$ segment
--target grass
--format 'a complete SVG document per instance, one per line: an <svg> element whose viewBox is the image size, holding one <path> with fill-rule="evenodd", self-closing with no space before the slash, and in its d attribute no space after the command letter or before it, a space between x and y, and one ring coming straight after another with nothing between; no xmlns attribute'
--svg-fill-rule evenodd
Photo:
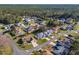
<svg viewBox="0 0 79 59"><path fill-rule="evenodd" d="M26 50L31 49L29 48L33 48L32 44L25 43L21 44L21 45L16 42L22 37L18 37L17 39L13 40L13 37L7 33L6 35L8 35L11 39L12 37L12 39L19 49Z"/></svg>
<svg viewBox="0 0 79 59"><path fill-rule="evenodd" d="M75 37L79 36L79 33L72 32L71 34L70 32L71 35Z"/></svg>
<svg viewBox="0 0 79 59"><path fill-rule="evenodd" d="M4 30L4 26L0 24L0 32L3 32Z"/></svg>
<svg viewBox="0 0 79 59"><path fill-rule="evenodd" d="M11 47L9 46L5 46L7 45L3 46L0 46L0 55L11 55L12 53L13 52Z"/></svg>
<svg viewBox="0 0 79 59"><path fill-rule="evenodd" d="M42 54L38 51L34 51L33 50L32 55L40 55Z"/></svg>
<svg viewBox="0 0 79 59"><path fill-rule="evenodd" d="M79 30L79 24L75 25L74 29L77 30Z"/></svg>
<svg viewBox="0 0 79 59"><path fill-rule="evenodd" d="M24 43L26 44L23 44L20 46L23 50L27 50L33 48L33 45L31 44Z"/></svg>
<svg viewBox="0 0 79 59"><path fill-rule="evenodd" d="M2 28L1 30L0 28L0 32L3 32Z"/></svg>
<svg viewBox="0 0 79 59"><path fill-rule="evenodd" d="M5 42L4 44L0 45L0 55L11 55L13 52L13 50L10 44L7 45ZM7 35L6 33L5 35ZM8 40L7 42L9 42Z"/></svg>
<svg viewBox="0 0 79 59"><path fill-rule="evenodd" d="M42 44L48 41L47 39L40 39L37 41L38 44Z"/></svg>
<svg viewBox="0 0 79 59"><path fill-rule="evenodd" d="M16 43L17 41L17 40L13 40L14 39L13 38L10 34L6 33L5 35L9 36L11 39L11 41L12 39L13 41L19 49L23 49Z"/></svg>
<svg viewBox="0 0 79 59"><path fill-rule="evenodd" d="M5 30L1 28L0 27L0 32L4 32Z"/></svg>
<svg viewBox="0 0 79 59"><path fill-rule="evenodd" d="M31 33L36 34L41 32L45 32L44 31L43 29L39 29L34 31Z"/></svg>

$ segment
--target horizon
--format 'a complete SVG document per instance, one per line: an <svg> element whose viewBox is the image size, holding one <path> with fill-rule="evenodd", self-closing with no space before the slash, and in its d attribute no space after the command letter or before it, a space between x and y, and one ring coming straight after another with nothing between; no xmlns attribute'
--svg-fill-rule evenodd
<svg viewBox="0 0 79 59"><path fill-rule="evenodd" d="M10 7L11 8L21 7L24 8L22 7L26 8L24 7L31 8L79 8L79 4L0 4L0 8L4 8L8 7L9 8Z"/></svg>

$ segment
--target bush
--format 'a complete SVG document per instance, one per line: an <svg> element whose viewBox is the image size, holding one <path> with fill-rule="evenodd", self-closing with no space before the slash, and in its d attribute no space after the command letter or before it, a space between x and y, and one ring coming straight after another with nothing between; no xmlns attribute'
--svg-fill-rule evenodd
<svg viewBox="0 0 79 59"><path fill-rule="evenodd" d="M20 39L16 42L19 44L23 44L23 43L22 39Z"/></svg>

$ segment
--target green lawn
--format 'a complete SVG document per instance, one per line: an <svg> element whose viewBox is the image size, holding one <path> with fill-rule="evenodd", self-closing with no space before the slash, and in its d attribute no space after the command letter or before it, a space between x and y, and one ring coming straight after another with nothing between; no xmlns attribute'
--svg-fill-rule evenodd
<svg viewBox="0 0 79 59"><path fill-rule="evenodd" d="M18 46L20 47L24 50L27 50L33 48L33 45L31 44L26 44L28 43L24 44L20 45L22 46Z"/></svg>
<svg viewBox="0 0 79 59"><path fill-rule="evenodd" d="M33 50L32 55L40 55L42 54L38 51L34 51Z"/></svg>
<svg viewBox="0 0 79 59"><path fill-rule="evenodd" d="M37 41L38 44L42 44L48 41L47 39L40 39Z"/></svg>
<svg viewBox="0 0 79 59"><path fill-rule="evenodd" d="M75 37L79 36L79 33L72 32L71 34L70 32L71 35Z"/></svg>
<svg viewBox="0 0 79 59"><path fill-rule="evenodd" d="M79 24L75 25L74 29L77 30L79 30Z"/></svg>
<svg viewBox="0 0 79 59"><path fill-rule="evenodd" d="M4 32L5 30L1 28L0 27L0 32Z"/></svg>

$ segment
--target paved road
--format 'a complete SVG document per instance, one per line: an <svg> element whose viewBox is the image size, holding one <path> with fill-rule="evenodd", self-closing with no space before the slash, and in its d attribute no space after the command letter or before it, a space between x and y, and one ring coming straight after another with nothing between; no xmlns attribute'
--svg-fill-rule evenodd
<svg viewBox="0 0 79 59"><path fill-rule="evenodd" d="M13 55L22 55L26 54L25 51L20 50L14 41L8 36L10 39L9 39L11 47L13 48ZM0 36L3 35L4 35L3 32L0 32Z"/></svg>
<svg viewBox="0 0 79 59"><path fill-rule="evenodd" d="M14 56L15 55L29 55L33 52L32 51L41 49L42 48L45 46L46 46L52 41L50 40L47 42L43 44L36 47L32 48L27 51L20 50L12 40L11 39L11 43L13 48L14 53L13 51Z"/></svg>
<svg viewBox="0 0 79 59"><path fill-rule="evenodd" d="M20 50L16 44L11 38L10 41L10 42L13 49L13 55L29 55L33 52L32 51L36 50L40 50L39 49L44 47L45 46L46 46L52 41L50 40L47 42L43 44L33 48L29 49L28 51ZM1 35L3 35L1 31L0 34Z"/></svg>
<svg viewBox="0 0 79 59"><path fill-rule="evenodd" d="M50 40L43 44L36 47L32 48L27 51L21 50L17 47L15 42L12 41L14 40L10 40L12 48L13 48L13 55L29 55L33 52L32 51L41 49L42 48L45 46L46 46L52 41Z"/></svg>
<svg viewBox="0 0 79 59"><path fill-rule="evenodd" d="M29 55L33 52L32 51L41 49L42 48L45 46L46 46L52 41L50 40L43 44L36 47L32 48L27 51L21 50L17 47L15 42L12 41L14 40L10 40L13 50L13 55Z"/></svg>
<svg viewBox="0 0 79 59"><path fill-rule="evenodd" d="M29 51L20 50L16 44L11 38L10 41L10 42L13 49L13 55L29 55L33 52L31 51L38 50L39 50L45 46L46 46L52 41L50 40L41 45L39 45L35 47L28 50ZM1 33L0 31L0 35L3 35L2 31Z"/></svg>
<svg viewBox="0 0 79 59"><path fill-rule="evenodd" d="M13 48L13 55L25 55L25 52L19 49L15 42L12 41L14 40L10 40L12 48Z"/></svg>
<svg viewBox="0 0 79 59"><path fill-rule="evenodd" d="M51 41L50 39L49 41L43 44L33 48L28 50L27 54L29 55L33 52L32 51L36 50L34 51L39 50L44 47L48 45Z"/></svg>

